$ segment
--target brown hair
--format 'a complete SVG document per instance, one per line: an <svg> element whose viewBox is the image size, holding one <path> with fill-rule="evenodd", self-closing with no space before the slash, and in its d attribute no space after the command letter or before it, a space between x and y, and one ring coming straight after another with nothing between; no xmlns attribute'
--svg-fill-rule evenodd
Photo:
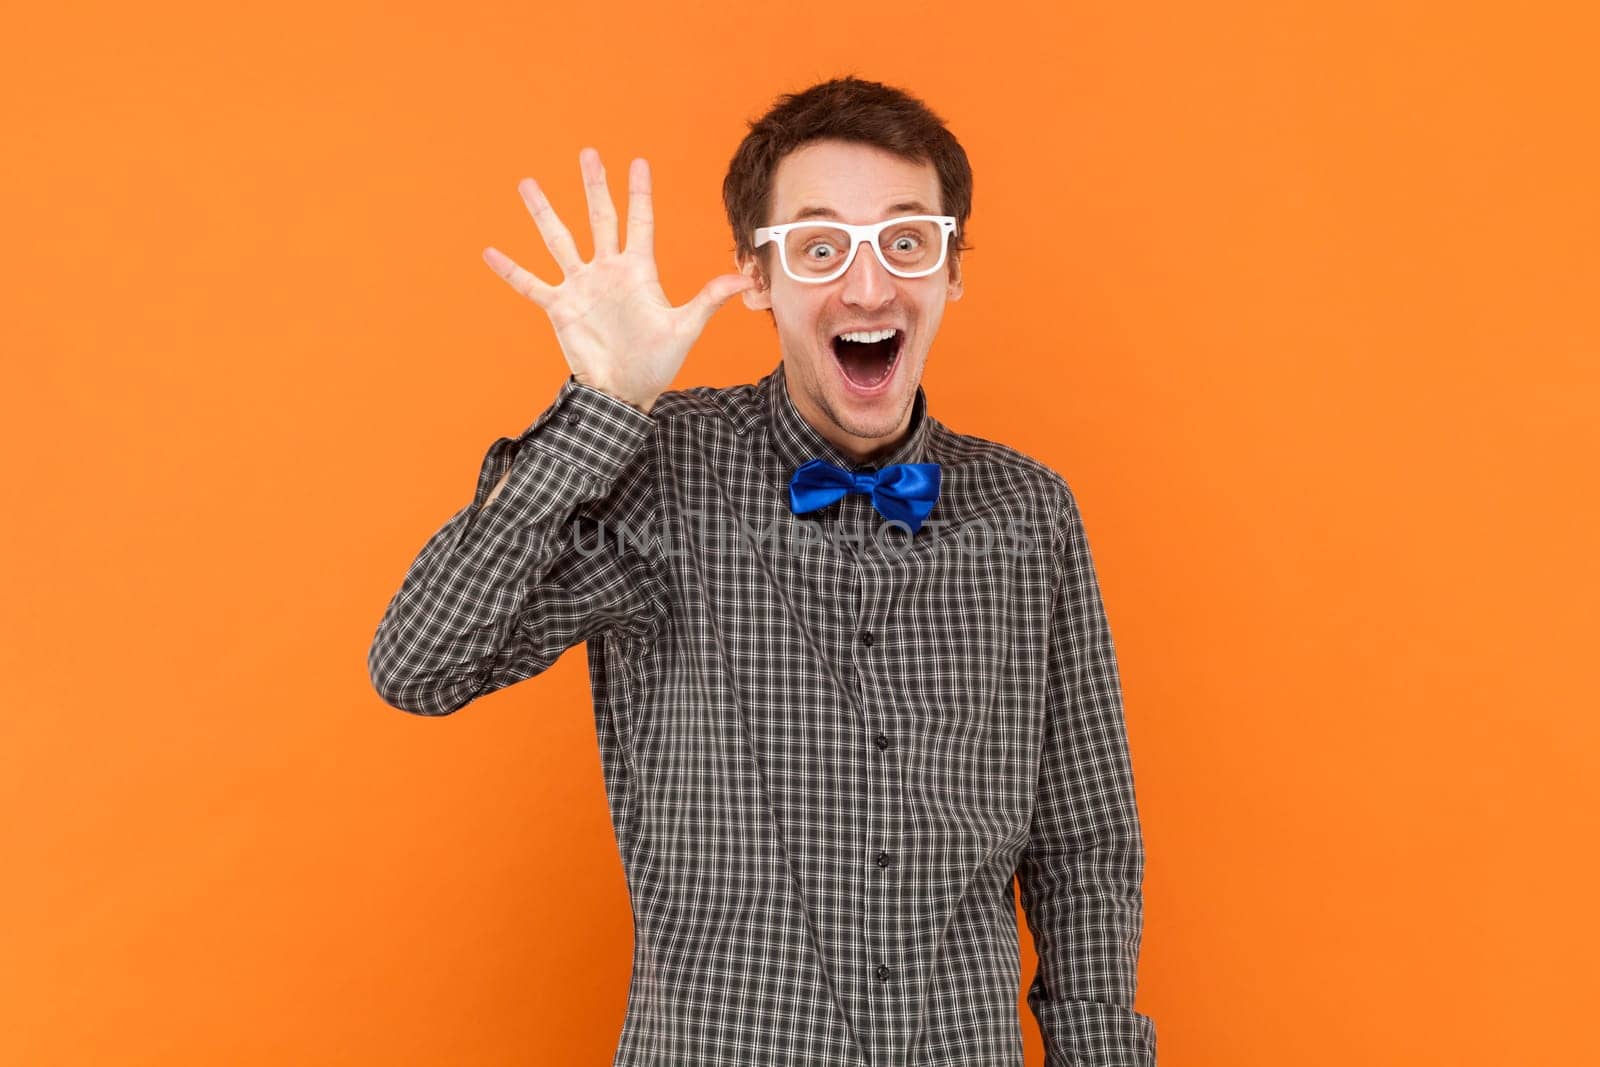
<svg viewBox="0 0 1600 1067"><path fill-rule="evenodd" d="M965 243L966 225L971 209L973 178L967 155L941 118L916 97L897 88L849 75L816 84L800 92L780 96L766 114L749 124L749 130L732 157L723 185L724 206L734 235L736 257L755 256L764 269L770 265L770 245L758 250L753 247L753 229L768 224L772 179L782 158L806 144L826 138L875 146L911 162L931 162L938 176L943 212L958 220L950 251L950 269L953 275L959 254L971 248Z"/></svg>

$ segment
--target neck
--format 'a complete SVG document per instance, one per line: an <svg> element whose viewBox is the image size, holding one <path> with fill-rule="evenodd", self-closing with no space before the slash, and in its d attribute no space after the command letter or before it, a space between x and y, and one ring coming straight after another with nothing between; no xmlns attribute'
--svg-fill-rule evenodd
<svg viewBox="0 0 1600 1067"><path fill-rule="evenodd" d="M789 390L789 395L796 410L804 420L832 445L858 465L872 464L892 454L909 436L911 419L915 409L914 399L894 430L885 436L864 437L851 434L832 419L819 407L813 405L809 397L796 395L793 390Z"/></svg>

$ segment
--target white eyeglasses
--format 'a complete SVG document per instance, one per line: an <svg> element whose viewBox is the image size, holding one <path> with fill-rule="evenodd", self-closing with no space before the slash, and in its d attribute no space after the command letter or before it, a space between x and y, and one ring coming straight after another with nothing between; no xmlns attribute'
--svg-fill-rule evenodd
<svg viewBox="0 0 1600 1067"><path fill-rule="evenodd" d="M881 265L892 274L905 278L920 278L936 272L945 263L950 235L956 230L956 219L950 216L914 215L888 219L877 223L857 225L840 222L806 221L759 228L754 231L754 245L758 248L769 242L776 243L784 272L799 283L820 284L839 278L850 268L859 245L869 243Z"/></svg>

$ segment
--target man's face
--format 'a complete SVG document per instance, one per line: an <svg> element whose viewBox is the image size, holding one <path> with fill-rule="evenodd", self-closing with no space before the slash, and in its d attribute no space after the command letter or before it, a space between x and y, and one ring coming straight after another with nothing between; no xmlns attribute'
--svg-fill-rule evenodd
<svg viewBox="0 0 1600 1067"><path fill-rule="evenodd" d="M867 244L862 244L844 275L823 284L802 283L786 275L776 247L768 246L770 288L743 293L747 307L773 310L790 393L800 414L845 453L863 462L892 449L907 429L926 358L941 321L945 302L961 297L960 267L949 262L929 276L911 279L889 274ZM838 141L816 141L799 148L781 160L772 181L770 226L813 217L863 225L902 215L943 214L938 176L931 162L911 163L875 147ZM852 345L839 339L844 333L895 330L890 343ZM754 273L757 264L752 260L739 264L744 273Z"/></svg>

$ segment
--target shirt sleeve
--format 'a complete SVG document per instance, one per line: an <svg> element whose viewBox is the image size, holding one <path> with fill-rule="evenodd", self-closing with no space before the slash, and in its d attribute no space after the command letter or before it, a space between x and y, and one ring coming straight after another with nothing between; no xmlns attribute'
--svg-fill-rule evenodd
<svg viewBox="0 0 1600 1067"><path fill-rule="evenodd" d="M608 633L634 640L646 639L665 615L667 599L659 549L659 493L651 446L656 417L569 376L552 404L518 437L497 439L484 457L473 502L456 513L423 545L383 614L368 653L368 669L374 687L387 704L417 715L438 716L452 713L478 697L541 673L574 644ZM485 503L507 467L512 472L498 497Z"/></svg>
<svg viewBox="0 0 1600 1067"><path fill-rule="evenodd" d="M1022 903L1039 962L1025 999L1040 1025L1048 1067L1155 1067L1156 1035L1152 1020L1134 1010L1142 921L1143 844L1131 769L1117 660L1080 512L1069 489L1057 545L1056 585L1050 634L1045 717L1036 802L1029 840L1019 861Z"/></svg>

